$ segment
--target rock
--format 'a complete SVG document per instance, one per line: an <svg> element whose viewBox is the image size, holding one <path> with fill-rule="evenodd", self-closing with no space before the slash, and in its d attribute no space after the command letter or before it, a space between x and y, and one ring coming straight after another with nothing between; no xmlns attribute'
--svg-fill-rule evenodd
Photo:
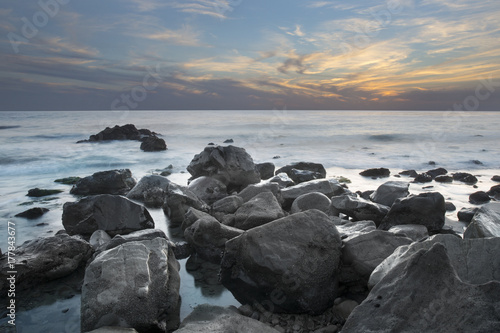
<svg viewBox="0 0 500 333"><path fill-rule="evenodd" d="M468 173L455 173L454 172L453 177L454 180L463 182L469 185L473 185L477 183L478 181L476 177Z"/></svg>
<svg viewBox="0 0 500 333"><path fill-rule="evenodd" d="M368 169L363 171L359 173L361 176L375 178L380 178L389 177L390 173L390 170L386 168L371 168L373 169Z"/></svg>
<svg viewBox="0 0 500 333"><path fill-rule="evenodd" d="M500 182L500 176L499 175L495 175L490 179L493 181Z"/></svg>
<svg viewBox="0 0 500 333"><path fill-rule="evenodd" d="M152 240L129 242L101 253L92 261L86 269L81 298L81 327L83 332L106 326L119 326L133 328L140 332L170 332L178 327L180 320L179 314L180 304L179 290L180 282L179 272L180 266L175 258L167 240L163 238L156 238Z"/></svg>
<svg viewBox="0 0 500 333"><path fill-rule="evenodd" d="M91 331L86 333L137 333L137 331L135 329L131 328L127 328L112 326L104 326L106 327L101 327L97 329Z"/></svg>
<svg viewBox="0 0 500 333"><path fill-rule="evenodd" d="M260 175L251 157L244 149L230 145L226 147L218 146L208 146L199 154L195 155L187 168L193 179L203 176L208 176L216 178L227 186L229 191L236 190L240 190L249 185L260 182Z"/></svg>
<svg viewBox="0 0 500 333"><path fill-rule="evenodd" d="M62 223L68 234L73 235L78 234L90 236L97 230L104 230L111 236L119 234L126 234L135 231L150 228L154 228L154 221L146 208L131 201L125 197L106 194L94 196L86 197L77 202L66 202L63 207Z"/></svg>
<svg viewBox="0 0 500 333"><path fill-rule="evenodd" d="M163 210L170 220L170 226L174 227L181 226L185 218L185 214L191 207L204 212L209 212L209 206L199 198L191 191L186 187L171 183L167 190L167 197L163 206Z"/></svg>
<svg viewBox="0 0 500 333"><path fill-rule="evenodd" d="M281 206L272 192L262 192L254 197L250 200L242 205L235 213L235 218L234 227L244 230L248 230L262 225L285 216L281 207Z"/></svg>
<svg viewBox="0 0 500 333"><path fill-rule="evenodd" d="M464 233L464 238L477 238L496 237L500 237L500 202L491 202L481 207L474 216L471 222L467 228Z"/></svg>
<svg viewBox="0 0 500 333"><path fill-rule="evenodd" d="M61 190L55 190L43 189L35 188L29 190L27 196L32 197L41 197L57 194L64 192Z"/></svg>
<svg viewBox="0 0 500 333"><path fill-rule="evenodd" d="M429 192L416 195L412 195L402 199L398 199L391 207L387 215L383 220L379 227L380 229L387 230L396 225L413 224L417 224L426 226L429 232L437 232L443 228L445 221L445 213L446 213L444 196L437 192Z"/></svg>
<svg viewBox="0 0 500 333"><path fill-rule="evenodd" d="M297 184L309 181L316 179L319 179L324 178L321 174L316 172L305 170L303 170L291 169L289 173L290 178Z"/></svg>
<svg viewBox="0 0 500 333"><path fill-rule="evenodd" d="M331 198L332 206L336 210L350 217L355 221L368 220L373 220L378 226L389 210L389 207L372 202L358 197L354 195L344 194L345 195L335 196Z"/></svg>
<svg viewBox="0 0 500 333"><path fill-rule="evenodd" d="M96 230L91 236L89 242L93 249L96 250L107 243L111 240L111 237L103 230Z"/></svg>
<svg viewBox="0 0 500 333"><path fill-rule="evenodd" d="M465 208L465 207L461 209L457 214L458 220L464 222L469 223L471 222L473 217L475 214L475 213L480 209L476 207L472 208Z"/></svg>
<svg viewBox="0 0 500 333"><path fill-rule="evenodd" d="M167 146L165 141L163 139L159 138L156 136L151 136L149 137L144 139L140 145L140 149L146 152L150 152L163 151L167 150Z"/></svg>
<svg viewBox="0 0 500 333"><path fill-rule="evenodd" d="M214 218L213 216L206 212L198 210L192 207L191 207L186 211L184 219L180 228L184 231L193 224L199 219L204 218Z"/></svg>
<svg viewBox="0 0 500 333"><path fill-rule="evenodd" d="M158 175L147 175L140 179L138 183L130 190L126 196L127 198L143 202L148 207L152 207L157 208L162 206L165 200L166 196L167 189L171 181L165 177Z"/></svg>
<svg viewBox="0 0 500 333"><path fill-rule="evenodd" d="M338 292L337 282L341 243L340 236L336 228L327 215L317 210L310 210L305 212L296 213L248 231L226 243L226 250L222 261L220 278L223 285L230 290L238 301L243 304L260 303L272 312L305 313L319 314L332 306Z"/></svg>
<svg viewBox="0 0 500 333"><path fill-rule="evenodd" d="M433 179L432 176L426 173L421 173L416 176L413 182L416 183L425 183L432 182Z"/></svg>
<svg viewBox="0 0 500 333"><path fill-rule="evenodd" d="M121 126L115 125L113 128L107 127L102 131L97 134L90 136L88 140L81 140L76 143L89 142L109 141L114 140L141 140L155 135L157 134L146 129L142 129L138 130L133 124L128 124Z"/></svg>
<svg viewBox="0 0 500 333"><path fill-rule="evenodd" d="M97 172L90 176L81 179L71 188L70 194L83 195L110 194L119 195L125 195L136 185L136 181L132 176L130 169L122 169L120 170L114 170Z"/></svg>
<svg viewBox="0 0 500 333"><path fill-rule="evenodd" d="M267 162L266 163L262 163L256 164L257 170L260 174L261 179L266 180L272 178L275 174L275 166L273 163Z"/></svg>
<svg viewBox="0 0 500 333"><path fill-rule="evenodd" d="M199 198L209 205L212 205L214 202L227 196L227 189L225 185L220 181L212 177L203 176L193 180L189 183L188 188L191 191Z"/></svg>
<svg viewBox="0 0 500 333"><path fill-rule="evenodd" d="M438 169L433 169L426 172L426 174L430 175L432 178L433 179L434 179L439 176L445 175L449 172L446 169L442 168L436 168Z"/></svg>
<svg viewBox="0 0 500 333"><path fill-rule="evenodd" d="M444 175L440 175L442 176L437 176L435 179L436 182L445 183L451 183L453 182L453 178L452 176Z"/></svg>
<svg viewBox="0 0 500 333"><path fill-rule="evenodd" d="M104 246L100 247L97 252L101 252L112 249L121 245L129 242L144 241L152 240L156 238L162 238L168 240L168 238L162 230L158 229L145 229L130 233L126 235L117 235L113 237L110 241L104 244Z"/></svg>
<svg viewBox="0 0 500 333"><path fill-rule="evenodd" d="M407 332L473 332L493 332L498 330L499 326L497 310L500 306L500 283L496 281L481 285L472 285L462 282L457 276L451 264L445 248L442 244L435 244L428 250L421 250L414 254L402 270L391 271L373 288L368 296L351 314L342 329L342 333L361 332L379 332L386 331L388 327L398 331L403 330Z"/></svg>
<svg viewBox="0 0 500 333"><path fill-rule="evenodd" d="M398 225L391 227L388 231L397 235L400 235L405 236L413 240L414 241L419 241L425 238L429 237L428 231L426 226L415 224L408 224L406 225Z"/></svg>
<svg viewBox="0 0 500 333"><path fill-rule="evenodd" d="M195 253L195 251L189 243L185 242L177 242L172 245L172 248L175 256L177 260L187 259L188 258Z"/></svg>
<svg viewBox="0 0 500 333"><path fill-rule="evenodd" d="M346 300L335 306L335 310L345 319L347 319L352 312L359 304L359 303L353 300Z"/></svg>
<svg viewBox="0 0 500 333"><path fill-rule="evenodd" d="M311 209L317 209L323 212L328 215L334 215L334 211L331 205L331 200L327 196L322 193L316 192L310 192L312 193L307 193L300 196L293 201L291 209L292 214L304 211Z"/></svg>
<svg viewBox="0 0 500 333"><path fill-rule="evenodd" d="M292 186L296 185L295 184L295 182L285 173L280 173L275 176L269 179L268 182L271 182L278 183L280 188L284 188Z"/></svg>
<svg viewBox="0 0 500 333"><path fill-rule="evenodd" d="M16 214L15 217L21 217L29 219L35 219L40 217L50 210L46 208L36 207L34 208L32 208L20 213Z"/></svg>
<svg viewBox="0 0 500 333"><path fill-rule="evenodd" d="M477 191L479 192L472 193L469 197L469 203L479 205L487 203L492 200L491 199L487 193L483 191Z"/></svg>
<svg viewBox="0 0 500 333"><path fill-rule="evenodd" d="M499 195L500 193L500 185L495 185L494 187L493 185L487 193L489 196L494 197Z"/></svg>
<svg viewBox="0 0 500 333"><path fill-rule="evenodd" d="M480 161L478 160L471 160L470 162L477 165L482 165L484 164Z"/></svg>
<svg viewBox="0 0 500 333"><path fill-rule="evenodd" d="M258 321L242 315L231 309L205 304L197 306L183 321L178 329L174 333L188 333L225 332L265 333L278 333L278 331L265 324Z"/></svg>
<svg viewBox="0 0 500 333"><path fill-rule="evenodd" d="M374 202L386 206L391 207L395 200L398 199L403 198L409 195L409 183L405 182L395 181L389 181L379 186L375 192L370 195L370 199Z"/></svg>
<svg viewBox="0 0 500 333"><path fill-rule="evenodd" d="M85 264L92 254L92 248L89 243L79 238L70 236L65 233L61 233L52 237L44 238L38 238L31 240L25 242L10 253L4 253L0 258L0 290L2 293L8 289L8 271L16 271L16 286L15 291L36 288L42 283L68 276L80 267L85 267ZM15 262L9 261L9 257L15 259ZM15 268L9 266L14 262Z"/></svg>
<svg viewBox="0 0 500 333"><path fill-rule="evenodd" d="M456 210L456 206L453 203L449 202L445 202L445 208L447 212L455 211Z"/></svg>
<svg viewBox="0 0 500 333"><path fill-rule="evenodd" d="M338 225L336 226L341 236L341 239L345 239L349 237L353 237L361 234L365 234L377 229L376 225L374 221L358 221L356 222L348 222L342 225Z"/></svg>
<svg viewBox="0 0 500 333"><path fill-rule="evenodd" d="M329 197L342 194L345 190L337 180L333 179L320 179L307 182L305 182L297 185L285 188L280 191L284 201L283 204L283 208L286 209L290 208L294 200L300 196L307 193L316 192L322 193Z"/></svg>
<svg viewBox="0 0 500 333"><path fill-rule="evenodd" d="M401 175L408 176L412 178L413 178L417 177L418 173L414 170L406 170L399 173Z"/></svg>
<svg viewBox="0 0 500 333"><path fill-rule="evenodd" d="M186 240L195 250L201 258L214 263L219 264L222 258L225 247L225 242L242 234L243 230L227 226L222 224L213 218L201 218L185 230L184 235Z"/></svg>
<svg viewBox="0 0 500 333"><path fill-rule="evenodd" d="M372 190L367 190L367 191L360 192L362 191L357 191L356 194L360 197L366 200L372 201L371 200L370 196L376 191Z"/></svg>
<svg viewBox="0 0 500 333"><path fill-rule="evenodd" d="M449 235L437 234L422 242L415 242L408 246L402 246L398 249L375 269L370 277L368 286L371 289L385 277L390 272L394 270L401 273L408 262L415 253L423 249L427 251L436 243L443 244L446 248L451 264L459 278L464 282L472 284L483 284L493 280L500 280L500 263L495 257L500 249L500 239L491 238L477 239L462 239L453 235Z"/></svg>
<svg viewBox="0 0 500 333"><path fill-rule="evenodd" d="M53 182L55 182L67 185L73 185L77 183L81 178L79 177L67 177L65 178L57 179Z"/></svg>
<svg viewBox="0 0 500 333"><path fill-rule="evenodd" d="M286 173L289 177L293 179L293 177L291 173L293 169L301 171L309 171L313 173L318 173L319 178L326 178L326 170L323 165L318 163L304 162L299 162L297 163L293 163L289 165L283 167L279 169L275 172L275 174Z"/></svg>
<svg viewBox="0 0 500 333"><path fill-rule="evenodd" d="M258 184L253 184L248 186L240 192L239 191L238 196L242 198L244 202L247 202L256 196L261 193L267 192L271 192L276 198L280 203L283 202L280 186L275 183L269 183L263 182Z"/></svg>
<svg viewBox="0 0 500 333"><path fill-rule="evenodd" d="M213 203L212 208L212 212L229 214L233 214L234 213L243 205L244 201L240 196L236 195L231 195L233 196L228 196Z"/></svg>

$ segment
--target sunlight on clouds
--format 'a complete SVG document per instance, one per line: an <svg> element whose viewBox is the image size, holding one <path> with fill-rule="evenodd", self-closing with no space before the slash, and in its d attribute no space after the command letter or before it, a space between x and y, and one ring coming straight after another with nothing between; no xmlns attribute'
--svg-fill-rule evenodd
<svg viewBox="0 0 500 333"><path fill-rule="evenodd" d="M191 46L202 46L203 44L200 40L200 33L194 30L188 25L183 25L181 29L176 30L166 29L165 28L158 32L147 34L142 34L141 37L154 40L165 41L172 43L176 45Z"/></svg>

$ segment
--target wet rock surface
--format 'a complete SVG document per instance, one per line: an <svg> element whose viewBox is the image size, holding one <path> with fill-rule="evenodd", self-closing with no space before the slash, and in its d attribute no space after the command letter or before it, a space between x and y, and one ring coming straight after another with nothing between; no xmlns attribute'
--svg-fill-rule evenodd
<svg viewBox="0 0 500 333"><path fill-rule="evenodd" d="M113 170L97 172L90 176L81 179L71 188L70 194L83 195L112 194L117 195L125 195L136 185L136 181L132 176L130 169L121 169L119 170Z"/></svg>

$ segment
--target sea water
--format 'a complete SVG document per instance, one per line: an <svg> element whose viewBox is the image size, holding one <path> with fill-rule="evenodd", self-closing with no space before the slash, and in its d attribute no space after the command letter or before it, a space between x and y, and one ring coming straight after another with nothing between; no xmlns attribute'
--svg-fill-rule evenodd
<svg viewBox="0 0 500 333"><path fill-rule="evenodd" d="M500 174L500 132L498 128L500 112L334 111L301 111L275 110L271 111L160 111L0 112L0 247L4 253L7 246L7 222L14 222L16 226L16 242L18 246L27 240L39 237L48 237L63 229L61 219L63 203L77 199L69 193L70 186L54 183L55 179L73 176L85 177L99 171L128 168L136 179L172 165L171 181L185 185L190 175L185 169L196 153L201 152L208 143L223 145L227 139L233 139L233 145L245 148L257 163L272 162L278 167L294 162L302 161L322 163L328 171L327 177L346 177L352 182L347 185L353 191L373 190L387 180L412 181L406 177L394 178L401 170L414 169L420 172L443 166L450 172L470 172L479 177L478 188L455 182L451 184L410 184L410 192L416 194L426 191L439 191L459 209L472 206L468 201L468 196L475 191L487 191L494 183L490 180L493 175ZM46 332L68 326L74 331L74 322L79 320L79 294L71 299L55 299L52 303L18 312L18 332L29 332L32 325L40 325L40 321L32 318L54 318L44 323ZM168 150L161 152L142 152L138 141L118 141L94 143L75 143L108 127L133 123L138 128L146 128L159 133L168 145ZM181 264L181 295L183 299L181 314L182 319L198 304L238 305L227 289L207 294L207 286L200 286L185 269L185 259ZM361 170L383 166L391 170L391 178L373 180L358 176ZM51 210L39 219L29 220L13 216L34 206ZM64 190L62 194L41 198L26 197L28 190L35 187ZM157 228L162 229L171 237L167 218L160 209L150 209ZM457 222L456 211L447 213L447 225L458 232L462 232L464 225ZM60 307L70 309L63 314Z"/></svg>

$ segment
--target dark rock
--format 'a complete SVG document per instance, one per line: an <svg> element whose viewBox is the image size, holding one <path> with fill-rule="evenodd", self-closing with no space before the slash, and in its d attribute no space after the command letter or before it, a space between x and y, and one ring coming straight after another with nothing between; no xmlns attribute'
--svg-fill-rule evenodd
<svg viewBox="0 0 500 333"><path fill-rule="evenodd" d="M413 224L418 224L426 226L429 232L437 231L441 230L445 222L445 213L446 213L444 196L437 192L429 192L416 195L412 195L402 199L398 199L391 207L387 215L380 225L380 229L387 230L396 225Z"/></svg>
<svg viewBox="0 0 500 333"><path fill-rule="evenodd" d="M94 231L99 230L103 230L112 236L119 234L126 234L135 231L150 228L154 228L154 222L147 209L142 206L135 203L124 197L105 194L101 195L86 197L77 202L66 202L63 207L62 223L68 234L73 235L78 234L91 236Z"/></svg>
<svg viewBox="0 0 500 333"><path fill-rule="evenodd" d="M468 227L467 228L464 233L464 238L477 238L496 237L500 237L500 202L492 202L483 206L477 211Z"/></svg>
<svg viewBox="0 0 500 333"><path fill-rule="evenodd" d="M81 140L76 143L89 142L109 141L114 140L137 140L139 141L157 134L146 129L139 130L132 124L128 124L121 126L115 125L113 128L107 127L102 131L95 135L91 135L88 140Z"/></svg>
<svg viewBox="0 0 500 333"><path fill-rule="evenodd" d="M317 210L309 211L293 214L248 231L226 243L226 250L221 265L221 281L242 304L252 304L256 302L264 305L270 312L305 313L319 314L332 306L338 292L338 271L341 243L340 236L335 226L327 215Z"/></svg>
<svg viewBox="0 0 500 333"><path fill-rule="evenodd" d="M495 175L490 179L493 181L500 182L500 176L499 175Z"/></svg>
<svg viewBox="0 0 500 333"><path fill-rule="evenodd" d="M477 183L478 181L476 177L471 174L467 173L455 173L454 172L453 177L454 180L463 182L469 185L473 185Z"/></svg>
<svg viewBox="0 0 500 333"><path fill-rule="evenodd" d="M244 203L243 199L239 196L235 195L231 196L229 196L219 200L215 202L212 206L212 212L228 214L232 214L236 212L243 204Z"/></svg>
<svg viewBox="0 0 500 333"><path fill-rule="evenodd" d="M436 162L434 161L429 161L428 164L431 165L436 165Z"/></svg>
<svg viewBox="0 0 500 333"><path fill-rule="evenodd" d="M232 139L227 139L222 143L234 143L234 140Z"/></svg>
<svg viewBox="0 0 500 333"><path fill-rule="evenodd" d="M43 189L35 188L29 190L27 196L34 197L41 197L57 194L64 192L61 190L55 190Z"/></svg>
<svg viewBox="0 0 500 333"><path fill-rule="evenodd" d="M279 159L282 157L278 155L276 156L274 156L273 159Z"/></svg>
<svg viewBox="0 0 500 333"><path fill-rule="evenodd" d="M390 173L390 170L386 168L371 168L373 169L368 169L361 172L360 173L361 176L375 178L380 178L389 177Z"/></svg>
<svg viewBox="0 0 500 333"><path fill-rule="evenodd" d="M46 208L37 207L33 208L32 208L20 213L15 215L15 217L21 217L29 219L35 219L40 217L44 214L50 210Z"/></svg>
<svg viewBox="0 0 500 333"><path fill-rule="evenodd" d="M368 220L373 220L378 226L389 210L389 207L382 205L348 194L338 196L333 196L331 200L333 208L342 213L350 217L355 221Z"/></svg>
<svg viewBox="0 0 500 333"><path fill-rule="evenodd" d="M451 183L453 182L453 178L452 176L444 175L440 175L442 176L437 176L435 179L436 182L445 183Z"/></svg>
<svg viewBox="0 0 500 333"><path fill-rule="evenodd" d="M316 192L310 192L312 193L307 193L300 196L294 200L290 211L292 214L312 209L316 209L321 211L330 216L334 215L334 211L331 205L331 200L327 196L322 193Z"/></svg>
<svg viewBox="0 0 500 333"><path fill-rule="evenodd" d="M68 177L66 178L57 179L53 182L55 182L67 185L73 185L77 183L81 178L79 177Z"/></svg>
<svg viewBox="0 0 500 333"><path fill-rule="evenodd" d="M421 188L423 189L431 189L435 187L431 185L432 186L425 186Z"/></svg>
<svg viewBox="0 0 500 333"><path fill-rule="evenodd" d="M356 222L348 222L344 224L336 226L340 234L341 239L345 239L349 237L354 237L359 235L368 233L377 229L374 221L358 221Z"/></svg>
<svg viewBox="0 0 500 333"><path fill-rule="evenodd" d="M167 240L163 238L156 238L152 240L129 242L101 253L90 263L86 270L82 289L81 304L81 330L85 332L104 326L119 326L133 328L140 332L170 332L178 327L180 320L180 299L179 292L180 282L179 271L180 267Z"/></svg>
<svg viewBox="0 0 500 333"><path fill-rule="evenodd" d="M366 200L371 201L371 195L376 191L372 190L368 190L361 192L362 191L357 191L356 194L360 196L362 198Z"/></svg>
<svg viewBox="0 0 500 333"><path fill-rule="evenodd" d="M294 181L285 173L280 173L275 176L269 179L268 178L268 182L274 182L279 184L280 188L284 188L296 185Z"/></svg>
<svg viewBox="0 0 500 333"><path fill-rule="evenodd" d="M451 264L445 248L442 244L435 244L428 250L421 250L412 255L402 270L391 271L373 288L368 296L351 314L342 329L342 333L361 332L381 332L390 327L394 330L409 332L455 332L459 331L490 332L498 331L499 325L497 312L500 296L500 283L496 281L481 285L472 285L461 281L457 276ZM411 297L417 292L419 297Z"/></svg>
<svg viewBox="0 0 500 333"><path fill-rule="evenodd" d="M136 185L136 181L132 176L130 169L122 169L120 170L113 170L97 172L90 176L80 179L73 187L70 192L71 194L82 195L111 194L118 195L125 195Z"/></svg>
<svg viewBox="0 0 500 333"><path fill-rule="evenodd" d="M198 220L201 219L206 218L210 219L214 218L214 217L206 212L198 210L192 207L189 207L185 214L185 216L181 226L181 229L184 231Z"/></svg>
<svg viewBox="0 0 500 333"><path fill-rule="evenodd" d="M280 173L285 173L292 179L294 178L293 177L291 173L292 169L294 169L304 171L311 171L313 175L314 174L317 173L318 178L326 178L326 170L323 165L318 163L304 162L300 162L296 163L293 163L289 165L283 167L279 169L275 172L276 175Z"/></svg>
<svg viewBox="0 0 500 333"><path fill-rule="evenodd" d="M453 203L449 202L445 202L445 208L447 212L455 211L456 210L456 206Z"/></svg>
<svg viewBox="0 0 500 333"><path fill-rule="evenodd" d="M405 182L397 181L389 181L379 186L377 190L370 195L370 199L374 202L389 207L393 204L396 199L400 199L405 197L409 195L409 183Z"/></svg>
<svg viewBox="0 0 500 333"><path fill-rule="evenodd" d="M305 182L297 185L281 189L281 194L284 201L282 205L284 209L289 209L295 199L304 194L314 192L319 192L324 194L328 197L331 197L335 195L339 195L345 192L344 188L340 184L337 180L333 179L320 179L307 182Z"/></svg>
<svg viewBox="0 0 500 333"><path fill-rule="evenodd" d="M297 184L317 179L325 178L320 173L306 170L291 169L288 174L293 181Z"/></svg>
<svg viewBox="0 0 500 333"><path fill-rule="evenodd" d="M146 152L150 152L163 151L167 150L167 146L164 140L155 136L150 136L152 137L145 138L142 142L140 146L140 149Z"/></svg>
<svg viewBox="0 0 500 333"><path fill-rule="evenodd" d="M97 254L101 252L109 250L117 247L123 244L131 242L144 241L148 241L152 240L156 238L162 238L168 240L168 238L162 230L158 229L145 229L143 230L135 231L125 235L116 235L111 239L103 244L103 246L98 248Z"/></svg>
<svg viewBox="0 0 500 333"><path fill-rule="evenodd" d="M218 146L208 146L199 154L195 155L187 168L193 179L203 176L208 176L216 178L227 186L229 192L242 189L248 185L260 182L260 175L251 157L244 149L230 145L226 147Z"/></svg>
<svg viewBox="0 0 500 333"><path fill-rule="evenodd" d="M483 165L483 164L481 161L477 160L471 160L471 164L472 163L476 165Z"/></svg>
<svg viewBox="0 0 500 333"><path fill-rule="evenodd" d="M264 182L257 184L253 184L248 186L240 192L237 195L243 199L243 202L247 202L253 198L257 195L264 192L271 192L276 198L280 203L283 202L280 186L275 183L269 183Z"/></svg>
<svg viewBox="0 0 500 333"><path fill-rule="evenodd" d="M476 207L472 208L465 208L465 207L461 209L457 214L458 220L464 222L469 223L471 222L473 217L475 214L475 213L480 209Z"/></svg>
<svg viewBox="0 0 500 333"><path fill-rule="evenodd" d="M220 181L215 178L211 177L202 176L195 179L189 183L188 188L191 191L199 198L205 202L206 204L211 205L215 202L227 196L227 189L225 185Z"/></svg>
<svg viewBox="0 0 500 333"><path fill-rule="evenodd" d="M491 199L487 193L483 191L477 191L479 192L472 193L469 197L469 203L479 205L487 203L491 201Z"/></svg>
<svg viewBox="0 0 500 333"><path fill-rule="evenodd" d="M85 264L92 254L92 248L89 243L79 238L70 236L65 233L61 233L55 236L46 238L38 238L24 242L24 243L16 248L8 257L6 252L0 258L0 287L0 291L4 291L8 289L8 271L16 271L16 292L27 289L36 288L42 283L61 278L71 274L80 267L85 267ZM7 257L15 258L15 268L11 269L7 269L12 262Z"/></svg>
<svg viewBox="0 0 500 333"><path fill-rule="evenodd" d="M261 179L265 180L269 179L273 177L275 173L275 165L272 163L268 162L266 163L262 163L256 164L257 169L260 174L261 178Z"/></svg>
<svg viewBox="0 0 500 333"><path fill-rule="evenodd" d="M494 197L500 194L500 185L495 185L494 187L493 185L487 193L490 196Z"/></svg>
<svg viewBox="0 0 500 333"><path fill-rule="evenodd" d="M110 241L111 241L111 237L103 230L96 230L91 236L89 240L90 245L92 246L94 250L96 250Z"/></svg>
<svg viewBox="0 0 500 333"><path fill-rule="evenodd" d="M413 182L416 183L423 183L432 182L433 179L432 176L426 173L421 173L416 176Z"/></svg>
<svg viewBox="0 0 500 333"><path fill-rule="evenodd" d="M158 175L147 175L139 180L139 182L127 193L126 197L130 199L145 202L146 206L153 207L161 207L165 200L166 196L167 188L171 182L166 178L162 176ZM146 205L146 200L148 202Z"/></svg>
<svg viewBox="0 0 500 333"><path fill-rule="evenodd" d="M234 227L244 230L248 230L262 225L280 218L284 216L281 206L272 192L262 192L243 204L235 213L235 218Z"/></svg>
<svg viewBox="0 0 500 333"><path fill-rule="evenodd" d="M170 183L167 190L167 196L164 204L162 208L166 216L168 216L170 220L170 226L174 227L181 226L185 218L185 214L191 207L204 212L209 212L210 209L208 205L199 198L191 191L186 187L171 183Z"/></svg>
<svg viewBox="0 0 500 333"><path fill-rule="evenodd" d="M414 178L419 174L414 170L405 170L407 171L403 171L399 173L401 175L408 176L412 178Z"/></svg>
<svg viewBox="0 0 500 333"><path fill-rule="evenodd" d="M172 248L175 256L177 260L187 259L188 258L195 253L195 251L191 245L189 243L185 242L177 242L173 244Z"/></svg>
<svg viewBox="0 0 500 333"><path fill-rule="evenodd" d="M449 172L445 169L443 168L436 168L438 169L433 169L426 172L426 174L430 175L433 178L431 179L435 179L438 176L445 175Z"/></svg>
<svg viewBox="0 0 500 333"><path fill-rule="evenodd" d="M428 231L426 227L422 225L410 224L406 224L408 225L398 225L391 227L388 231L397 235L403 235L413 240L414 241L419 241L425 238L429 237Z"/></svg>

